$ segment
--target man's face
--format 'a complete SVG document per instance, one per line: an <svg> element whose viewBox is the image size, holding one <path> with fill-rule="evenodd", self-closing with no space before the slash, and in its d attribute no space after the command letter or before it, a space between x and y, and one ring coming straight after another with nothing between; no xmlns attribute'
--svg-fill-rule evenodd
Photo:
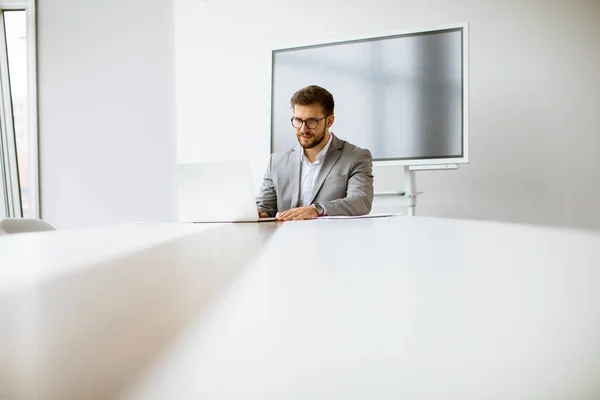
<svg viewBox="0 0 600 400"><path fill-rule="evenodd" d="M321 144L327 135L329 126L331 126L333 120L333 116L328 116L326 119L321 105L317 103L309 105L294 105L294 119L296 124L302 124L301 120L318 120L318 122L310 121L307 123L303 123L300 128L295 128L298 141L301 146L305 149L311 149ZM316 127L310 128L306 125L315 124L316 122Z"/></svg>

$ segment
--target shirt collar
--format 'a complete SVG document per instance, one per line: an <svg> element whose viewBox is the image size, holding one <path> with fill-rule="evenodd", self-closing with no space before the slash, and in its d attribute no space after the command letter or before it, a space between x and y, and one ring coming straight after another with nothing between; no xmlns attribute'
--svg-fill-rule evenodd
<svg viewBox="0 0 600 400"><path fill-rule="evenodd" d="M333 136L333 135L330 131L329 135L329 139L327 143L319 153L317 154L315 163L316 162L317 162L321 163L327 152L331 144ZM303 150L301 152L301 157L302 161L309 163L310 163L308 159L306 157Z"/></svg>

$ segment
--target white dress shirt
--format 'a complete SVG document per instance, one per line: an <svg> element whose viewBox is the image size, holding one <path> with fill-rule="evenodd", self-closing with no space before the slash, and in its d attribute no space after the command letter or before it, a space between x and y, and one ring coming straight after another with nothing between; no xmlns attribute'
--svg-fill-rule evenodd
<svg viewBox="0 0 600 400"><path fill-rule="evenodd" d="M301 153L301 199L300 206L307 206L311 204L311 200L314 187L315 179L323 163L323 160L330 146L332 139L332 135L330 134L329 140L322 150L317 154L315 162L311 163L304 154L304 152Z"/></svg>

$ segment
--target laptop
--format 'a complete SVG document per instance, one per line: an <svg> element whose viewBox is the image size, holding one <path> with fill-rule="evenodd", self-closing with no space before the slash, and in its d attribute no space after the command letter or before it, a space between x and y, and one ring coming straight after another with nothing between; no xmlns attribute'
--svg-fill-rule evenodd
<svg viewBox="0 0 600 400"><path fill-rule="evenodd" d="M177 164L176 172L177 217L179 222L252 222L273 221L277 218L259 218L255 198L250 167L248 160L235 160L233 161L185 163Z"/></svg>

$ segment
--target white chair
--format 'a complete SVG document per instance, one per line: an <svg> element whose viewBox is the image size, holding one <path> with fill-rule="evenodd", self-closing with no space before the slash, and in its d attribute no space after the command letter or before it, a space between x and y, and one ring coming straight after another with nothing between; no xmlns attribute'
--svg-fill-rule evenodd
<svg viewBox="0 0 600 400"><path fill-rule="evenodd" d="M43 220L31 218L7 218L5 219L0 219L0 235L5 234L24 233L28 232L51 231L56 230L53 226Z"/></svg>

